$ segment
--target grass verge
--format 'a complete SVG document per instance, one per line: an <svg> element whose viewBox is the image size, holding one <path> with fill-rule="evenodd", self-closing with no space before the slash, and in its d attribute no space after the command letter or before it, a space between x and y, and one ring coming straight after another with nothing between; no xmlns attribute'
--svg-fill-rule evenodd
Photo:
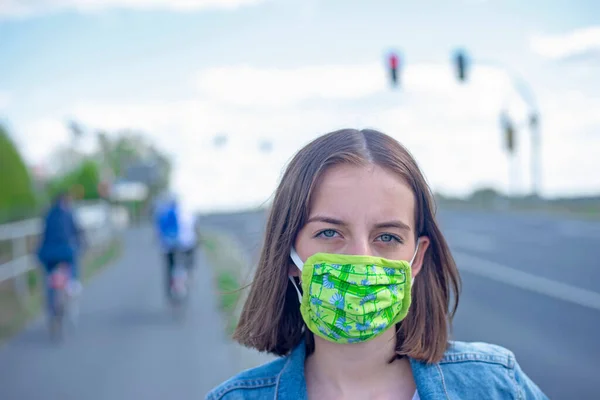
<svg viewBox="0 0 600 400"><path fill-rule="evenodd" d="M26 272L26 280L30 295L24 302L19 300L12 280L10 280L0 283L0 344L20 331L26 324L30 320L37 316L42 307L43 301L42 281L43 277L40 269L37 268ZM104 267L108 265L120 255L122 248L122 244L120 240L114 239L101 250L92 251L84 259L82 265L83 267L81 272L84 282L90 279Z"/></svg>
<svg viewBox="0 0 600 400"><path fill-rule="evenodd" d="M240 246L236 245L235 239L228 235L217 232L203 232L200 241L202 247L213 270L214 281L217 291L219 309L223 314L225 318L225 328L228 335L232 334L237 324L245 295L242 286L243 277L247 268L247 261L241 251Z"/></svg>
<svg viewBox="0 0 600 400"><path fill-rule="evenodd" d="M573 219L596 221L600 221L600 204L595 204L579 205L554 203L546 201L542 201L535 203L529 203L516 200L508 200L496 202L483 202L453 201L441 200L437 199L437 204L441 210L447 210L479 211L494 212L498 211L527 214L552 215Z"/></svg>

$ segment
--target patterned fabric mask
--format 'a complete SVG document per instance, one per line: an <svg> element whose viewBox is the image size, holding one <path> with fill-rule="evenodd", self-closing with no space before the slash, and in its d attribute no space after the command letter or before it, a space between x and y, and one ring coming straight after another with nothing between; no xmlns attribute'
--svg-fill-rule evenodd
<svg viewBox="0 0 600 400"><path fill-rule="evenodd" d="M301 293L292 277L289 277L298 293L301 304L301 314L308 328L315 334L327 340L337 343L357 343L371 340L406 317L411 301L411 267L418 250L418 241L417 248L411 261L395 261L378 257L319 253L313 255L303 263L294 249L291 250L291 258L302 273L301 283L303 291Z"/></svg>

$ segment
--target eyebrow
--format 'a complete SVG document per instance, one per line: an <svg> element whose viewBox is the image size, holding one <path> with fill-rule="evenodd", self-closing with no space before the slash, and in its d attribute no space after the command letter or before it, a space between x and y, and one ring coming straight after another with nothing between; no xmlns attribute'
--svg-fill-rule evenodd
<svg viewBox="0 0 600 400"><path fill-rule="evenodd" d="M322 222L340 226L347 226L347 225L344 221L331 217L330 217L318 215L312 217L307 220L307 224L313 222Z"/></svg>
<svg viewBox="0 0 600 400"><path fill-rule="evenodd" d="M378 224L374 226L379 229L384 228L398 228L398 229L410 231L411 229L408 225L401 221L397 220L393 221L390 221Z"/></svg>
<svg viewBox="0 0 600 400"><path fill-rule="evenodd" d="M348 224L341 220L332 217L317 215L312 217L307 220L307 224L313 222L322 222L340 226L347 226ZM401 221L397 220L392 220L394 221L389 221L381 223L375 225L375 228L379 229L386 228L398 228L398 229L410 231L412 229L408 225Z"/></svg>

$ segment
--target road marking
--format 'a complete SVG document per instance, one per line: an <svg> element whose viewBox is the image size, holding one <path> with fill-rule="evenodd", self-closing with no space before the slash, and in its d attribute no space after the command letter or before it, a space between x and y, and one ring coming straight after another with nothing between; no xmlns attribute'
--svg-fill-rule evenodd
<svg viewBox="0 0 600 400"><path fill-rule="evenodd" d="M600 311L600 293L580 288L567 284L521 271L517 269L478 257L461 252L454 252L459 270L468 272L516 287L531 291L561 300Z"/></svg>

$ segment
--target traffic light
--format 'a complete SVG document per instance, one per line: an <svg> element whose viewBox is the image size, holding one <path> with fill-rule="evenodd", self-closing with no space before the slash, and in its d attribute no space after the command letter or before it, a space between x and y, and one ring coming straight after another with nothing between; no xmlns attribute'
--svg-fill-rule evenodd
<svg viewBox="0 0 600 400"><path fill-rule="evenodd" d="M226 145L228 139L227 135L223 133L218 133L213 139L213 145L218 148L222 147Z"/></svg>
<svg viewBox="0 0 600 400"><path fill-rule="evenodd" d="M388 57L388 70L389 70L392 87L398 87L400 79L399 74L400 62L398 54L391 52Z"/></svg>
<svg viewBox="0 0 600 400"><path fill-rule="evenodd" d="M509 153L513 153L515 149L515 129L514 125L506 113L501 113L501 121L502 131L505 137L505 144L507 149Z"/></svg>
<svg viewBox="0 0 600 400"><path fill-rule="evenodd" d="M529 122L530 126L532 129L536 129L538 127L539 119L537 113L532 113L529 118Z"/></svg>
<svg viewBox="0 0 600 400"><path fill-rule="evenodd" d="M269 140L262 140L259 144L259 150L264 153L267 153L271 152L273 146L271 141Z"/></svg>
<svg viewBox="0 0 600 400"><path fill-rule="evenodd" d="M457 75L457 79L461 82L465 82L467 79L467 71L468 65L466 53L462 50L455 51L454 61Z"/></svg>
<svg viewBox="0 0 600 400"><path fill-rule="evenodd" d="M515 143L514 138L515 135L514 128L511 124L507 126L506 131L506 145L509 152L512 153L514 152Z"/></svg>

